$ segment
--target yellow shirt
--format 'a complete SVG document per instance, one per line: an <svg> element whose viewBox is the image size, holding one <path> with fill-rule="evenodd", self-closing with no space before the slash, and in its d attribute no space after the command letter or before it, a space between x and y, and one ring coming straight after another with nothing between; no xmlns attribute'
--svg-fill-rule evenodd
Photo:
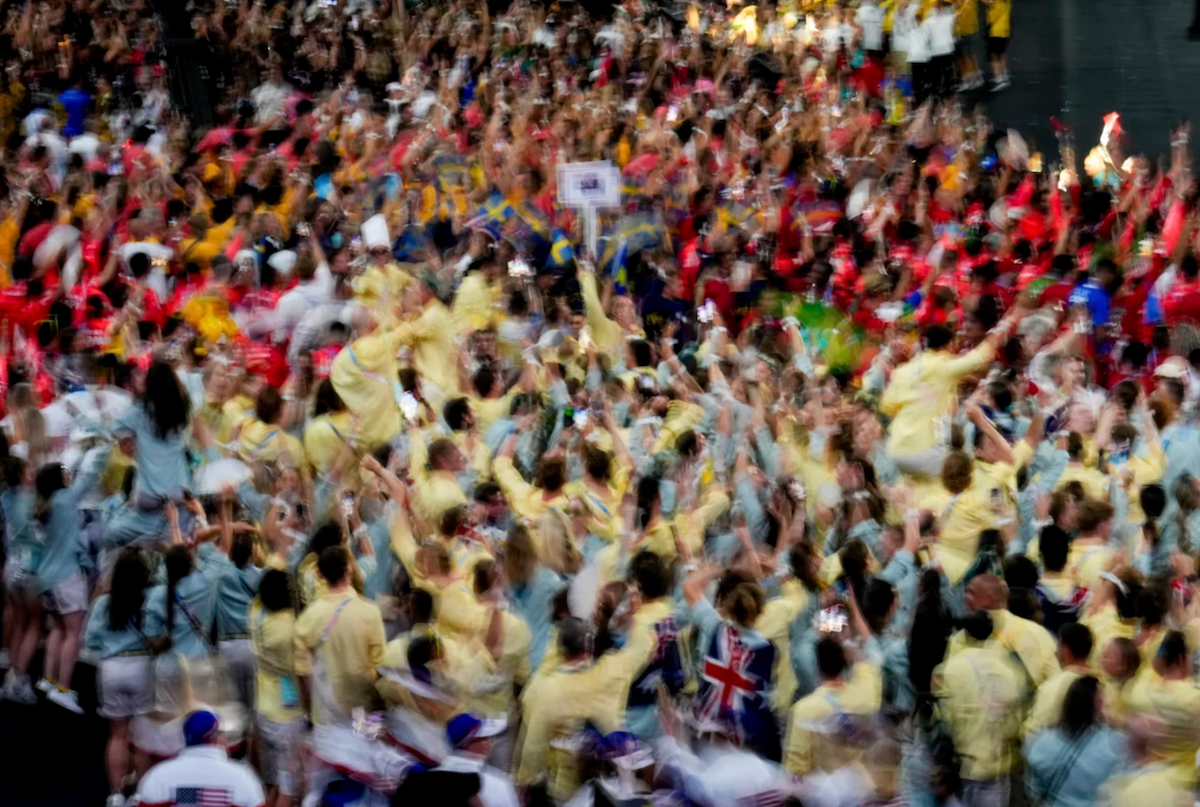
<svg viewBox="0 0 1200 807"><path fill-rule="evenodd" d="M1155 754L1168 765L1175 784L1180 787L1192 788L1196 783L1196 755L1200 747L1200 691L1193 680L1165 680L1153 668L1139 672L1127 694L1131 718L1146 717L1154 720L1165 726L1165 736L1155 744Z"/></svg>
<svg viewBox="0 0 1200 807"><path fill-rule="evenodd" d="M625 342L623 329L616 322L608 318L604 311L598 292L595 278L590 272L580 272L578 278L584 302L587 322L594 342L598 351L613 357L625 356Z"/></svg>
<svg viewBox="0 0 1200 807"><path fill-rule="evenodd" d="M978 32L979 28L978 0L957 0L954 33L956 37L973 36Z"/></svg>
<svg viewBox="0 0 1200 807"><path fill-rule="evenodd" d="M1087 613L1080 618L1080 623L1089 628L1093 636L1093 649L1089 662L1094 668L1099 665L1103 652L1108 643L1114 639L1120 638L1133 639L1136 634L1136 629L1134 625L1120 618L1114 605L1110 603L1095 613Z"/></svg>
<svg viewBox="0 0 1200 807"><path fill-rule="evenodd" d="M212 259L221 254L221 244L210 240L207 234L205 239L190 238L180 242L176 252L182 265L193 263L206 271L210 269Z"/></svg>
<svg viewBox="0 0 1200 807"><path fill-rule="evenodd" d="M7 288L11 282L11 275L10 271L14 260L16 248L20 233L16 220L12 217L7 217L0 224L0 288Z"/></svg>
<svg viewBox="0 0 1200 807"><path fill-rule="evenodd" d="M1072 463L1067 466L1055 487L1055 491L1063 489L1072 482L1079 481L1088 497L1100 501L1108 501L1111 478L1097 469L1081 464Z"/></svg>
<svg viewBox="0 0 1200 807"><path fill-rule="evenodd" d="M313 673L314 654L320 647L335 699L346 713L356 707L371 707L375 700L376 667L383 659L386 643L385 632L379 608L351 590L329 592L313 602L300 614L295 626L295 668L298 675L307 676ZM326 724L337 718L322 708L318 698L314 698L312 720L314 724Z"/></svg>
<svg viewBox="0 0 1200 807"><path fill-rule="evenodd" d="M486 434L488 429L498 420L508 417L511 411L512 401L515 396L516 392L510 392L497 398L479 398L472 395L467 395L476 423L476 432L481 435Z"/></svg>
<svg viewBox="0 0 1200 807"><path fill-rule="evenodd" d="M1161 481L1166 471L1167 463L1165 452L1157 442L1148 446L1144 457L1134 454L1129 457L1126 463L1110 466L1110 472L1119 479L1125 476L1132 477L1125 483L1128 497L1128 521L1132 524L1141 524L1145 522L1145 515L1140 504L1140 492L1143 487Z"/></svg>
<svg viewBox="0 0 1200 807"><path fill-rule="evenodd" d="M354 278L351 284L354 293L364 305L374 308L381 304L394 306L403 288L413 279L395 263L389 263L382 267L373 264L360 275Z"/></svg>
<svg viewBox="0 0 1200 807"><path fill-rule="evenodd" d="M968 489L955 496L940 488L919 500L919 507L931 509L941 520L941 528L935 552L942 564L947 577L951 583L958 583L974 562L979 546L979 535L983 530L998 527L1004 518L1003 489L974 479Z"/></svg>
<svg viewBox="0 0 1200 807"><path fill-rule="evenodd" d="M439 405L444 398L458 389L457 362L457 350L454 338L458 333L449 310L437 300L432 300L415 320L401 324L397 330L398 345L411 347L413 351L413 364L424 381L434 383L439 389L427 395L432 404Z"/></svg>
<svg viewBox="0 0 1200 807"><path fill-rule="evenodd" d="M1017 670L1006 652L996 643L969 642L962 650L952 655L934 671L932 687L940 702L941 713L962 759L961 774L965 780L988 781L1009 773L1018 758L1023 702L1025 691L1024 674Z"/></svg>
<svg viewBox="0 0 1200 807"><path fill-rule="evenodd" d="M436 528L443 513L450 508L467 504L468 500L454 473L442 470L431 470L427 467L428 457L425 439L419 429L413 428L410 430L409 449L409 468L413 481L414 494L413 505L415 512L425 521L430 528Z"/></svg>
<svg viewBox="0 0 1200 807"><path fill-rule="evenodd" d="M281 462L292 465L307 474L305 463L306 454L300 441L288 433L277 424L267 424L255 419L246 422L239 433L239 446L242 453L249 461L271 463Z"/></svg>
<svg viewBox="0 0 1200 807"><path fill-rule="evenodd" d="M828 740L828 735L837 733L829 724L831 719L840 714L866 716L873 715L880 709L882 697L882 679L878 668L860 661L852 667L847 681L841 685L822 684L815 691L798 701L791 709L785 743L784 764L788 772L796 776L804 776L817 770L829 772L852 762L863 750Z"/></svg>
<svg viewBox="0 0 1200 807"><path fill-rule="evenodd" d="M362 429L359 446L365 450L371 450L391 440L401 428L401 415L393 386L398 384L398 369L396 355L407 325L391 331L380 329L353 342L336 356L331 367L331 382L349 411L357 413L362 420Z"/></svg>
<svg viewBox="0 0 1200 807"><path fill-rule="evenodd" d="M251 603L248 622L257 663L255 707L258 713L275 723L285 723L303 716L294 664L295 633L296 617L290 607L268 614L257 599Z"/></svg>
<svg viewBox="0 0 1200 807"><path fill-rule="evenodd" d="M590 719L604 734L621 727L625 702L620 696L626 693L635 676L646 664L655 646L648 630L630 632L630 640L621 650L606 654L594 663L567 664L534 676L522 695L524 717L517 745L519 757L516 767L515 783L519 786L527 786L548 778L550 796L557 801L564 801L575 792L577 783L574 754L551 747L556 740L568 740L576 735Z"/></svg>
<svg viewBox="0 0 1200 807"><path fill-rule="evenodd" d="M925 351L894 371L880 401L880 411L893 418L889 431L887 449L890 455L903 457L916 455L933 448L945 437L948 442L950 417L957 404L957 387L962 379L984 368L994 358L994 351L989 343L985 343L963 356L956 356L946 351Z"/></svg>
<svg viewBox="0 0 1200 807"><path fill-rule="evenodd" d="M1130 773L1118 774L1104 787L1107 797L1102 799L1101 803L1115 807L1146 807L1151 804L1155 807L1191 807L1194 801L1193 795L1189 789L1179 785L1172 769L1168 766L1158 763L1142 767Z"/></svg>
<svg viewBox="0 0 1200 807"><path fill-rule="evenodd" d="M1038 731L1058 724L1061 718L1062 705L1069 687L1083 676L1093 674L1087 668L1069 667L1061 671L1047 680L1038 688L1033 705L1024 725L1024 736L1030 736Z"/></svg>
<svg viewBox="0 0 1200 807"><path fill-rule="evenodd" d="M325 414L311 420L305 429L303 439L304 451L310 471L318 477L327 474L344 447L343 438L350 439L351 414L347 411Z"/></svg>
<svg viewBox="0 0 1200 807"><path fill-rule="evenodd" d="M1004 653L1017 655L1035 690L1062 670L1057 659L1057 644L1053 636L1039 624L1014 615L1004 609L988 612L993 621L994 638ZM953 635L947 651L948 658L974 644L962 630Z"/></svg>
<svg viewBox="0 0 1200 807"><path fill-rule="evenodd" d="M511 457L497 456L493 464L493 472L496 480L504 492L514 512L527 521L534 522L546 511L552 509L565 510L568 500L565 489L547 498L544 490L528 483L515 468Z"/></svg>
<svg viewBox="0 0 1200 807"><path fill-rule="evenodd" d="M757 631L774 644L776 651L773 677L775 688L772 700L774 712L783 714L792 704L798 684L791 664L790 647L790 629L792 624L808 605L809 593L798 580L790 579L782 583L780 596L767 602L755 625Z"/></svg>
<svg viewBox="0 0 1200 807"><path fill-rule="evenodd" d="M1011 0L991 0L987 5L988 36L1007 39L1011 34Z"/></svg>
<svg viewBox="0 0 1200 807"><path fill-rule="evenodd" d="M493 290L488 284L482 272L474 271L464 277L455 294L452 310L455 325L459 332L469 329L479 330L490 324L494 313L495 302L499 297L499 290Z"/></svg>
<svg viewBox="0 0 1200 807"><path fill-rule="evenodd" d="M499 659L493 659L490 653L480 654L486 665L481 676L471 683L473 688L470 696L467 700L467 711L477 716L495 717L512 715L516 706L514 694L514 684L525 685L531 676L529 650L532 639L530 632L524 621L508 610L502 614L504 642ZM490 609L486 616L490 622L491 616Z"/></svg>
<svg viewBox="0 0 1200 807"><path fill-rule="evenodd" d="M582 480L570 483L566 486L568 498L580 497L589 510L589 532L606 541L613 541L619 536L622 526L620 507L629 485L632 470L629 466L613 459L611 475L605 490L597 491Z"/></svg>
<svg viewBox="0 0 1200 807"><path fill-rule="evenodd" d="M1065 569L1071 576L1076 585L1094 591L1099 587L1100 579L1099 575L1111 566L1115 551L1104 543L1081 543L1077 539L1071 543Z"/></svg>

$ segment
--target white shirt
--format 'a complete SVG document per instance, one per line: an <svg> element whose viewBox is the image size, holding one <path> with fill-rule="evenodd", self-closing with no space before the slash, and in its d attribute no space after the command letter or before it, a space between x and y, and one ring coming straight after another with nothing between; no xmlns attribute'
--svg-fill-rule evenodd
<svg viewBox="0 0 1200 807"><path fill-rule="evenodd" d="M174 255L174 250L164 245L152 242L128 242L120 246L119 253L121 258L127 266L132 256L138 253L147 253L152 263L157 257L169 261ZM145 279L148 288L155 292L160 300L166 300L168 296L167 276L164 270L152 265Z"/></svg>
<svg viewBox="0 0 1200 807"><path fill-rule="evenodd" d="M520 803L517 796L511 777L496 768L486 765L484 760L472 755L456 752L445 759L437 770L470 773L476 773L480 776L481 787L477 797L484 807L518 807Z"/></svg>
<svg viewBox="0 0 1200 807"><path fill-rule="evenodd" d="M70 141L69 148L70 152L74 154L80 154L86 162L94 161L98 153L99 146L101 141L94 133L86 132L75 137Z"/></svg>
<svg viewBox="0 0 1200 807"><path fill-rule="evenodd" d="M333 281L332 275L327 264L322 263L316 270L312 280L299 284L282 295L276 305L274 323L277 341L281 341L290 335L302 318L310 309L331 301L332 297Z"/></svg>
<svg viewBox="0 0 1200 807"><path fill-rule="evenodd" d="M684 747L671 737L665 736L654 741L655 758L663 768L669 769L676 782L681 784L686 798L704 807L723 807L727 805L759 803L783 803L796 792L794 780L782 767L747 751L730 746L709 745L700 749L698 754Z"/></svg>
<svg viewBox="0 0 1200 807"><path fill-rule="evenodd" d="M143 807L165 807L183 803L223 805L230 807L261 807L266 803L262 785L251 768L240 762L229 760L224 749L212 746L186 747L176 758L154 765L138 785L138 796ZM179 791L197 791L193 794L179 792ZM192 802L185 801L193 796Z"/></svg>
<svg viewBox="0 0 1200 807"><path fill-rule="evenodd" d="M924 25L928 27L930 51L932 56L943 56L953 54L955 46L954 27L956 15L954 8L950 7L943 7L938 9L928 17Z"/></svg>
<svg viewBox="0 0 1200 807"><path fill-rule="evenodd" d="M905 32L905 43L908 63L924 63L930 61L931 55L928 38L930 33L927 28L916 20L916 9L912 6L908 6L903 16L906 21Z"/></svg>
<svg viewBox="0 0 1200 807"><path fill-rule="evenodd" d="M862 46L865 50L874 51L882 50L884 13L876 3L868 1L860 5L856 13L856 23L862 28Z"/></svg>

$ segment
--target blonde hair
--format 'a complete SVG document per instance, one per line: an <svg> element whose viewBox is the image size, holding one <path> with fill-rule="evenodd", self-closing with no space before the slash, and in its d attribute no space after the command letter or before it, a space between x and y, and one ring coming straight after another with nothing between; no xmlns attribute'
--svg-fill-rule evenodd
<svg viewBox="0 0 1200 807"><path fill-rule="evenodd" d="M536 542L541 563L559 574L575 574L582 566L582 558L574 542L571 525L565 514L556 509L549 509L538 519Z"/></svg>

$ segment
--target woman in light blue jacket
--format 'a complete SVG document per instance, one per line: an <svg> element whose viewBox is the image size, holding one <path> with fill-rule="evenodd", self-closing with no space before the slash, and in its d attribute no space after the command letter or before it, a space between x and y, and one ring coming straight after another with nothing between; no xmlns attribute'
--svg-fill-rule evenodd
<svg viewBox="0 0 1200 807"><path fill-rule="evenodd" d="M1098 802L1101 789L1112 776L1121 772L1126 760L1131 758L1124 735L1106 726L1103 721L1101 696L1098 680L1092 676L1084 676L1071 684L1064 699L1061 718L1057 726L1043 730L1027 738L1024 748L1024 756L1027 764L1026 783L1030 804L1042 807L1090 807Z"/></svg>
<svg viewBox="0 0 1200 807"><path fill-rule="evenodd" d="M139 401L122 415L114 426L114 431L121 435L132 434L136 440L136 486L127 509L120 513L107 528L102 542L106 548L118 548L135 541L152 543L169 535L164 506L169 502L182 505L184 489L190 489L192 482L186 454L186 442L191 414L189 399L174 370L164 362L154 362L147 372L144 391Z"/></svg>
<svg viewBox="0 0 1200 807"><path fill-rule="evenodd" d="M80 503L96 483L107 461L111 446L92 449L84 458L78 474L72 482L68 470L60 462L43 465L35 479L36 497L33 510L32 529L41 536L41 553L37 565L36 586L45 608L52 616L53 625L46 642L43 678L38 684L50 701L78 714L83 713L71 684L88 604L88 580L83 568L88 556L81 540Z"/></svg>
<svg viewBox="0 0 1200 807"><path fill-rule="evenodd" d="M139 550L128 548L119 555L113 567L110 590L93 601L85 632L85 646L99 661L98 690L99 714L109 720L110 729L106 760L111 793L120 793L126 777L132 770L130 725L133 718L150 710L151 648L143 629L143 609L146 591L150 583L149 566Z"/></svg>

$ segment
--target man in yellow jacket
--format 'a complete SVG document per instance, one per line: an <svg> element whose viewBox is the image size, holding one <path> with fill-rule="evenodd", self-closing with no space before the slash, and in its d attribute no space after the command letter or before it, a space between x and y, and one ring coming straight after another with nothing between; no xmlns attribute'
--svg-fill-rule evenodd
<svg viewBox="0 0 1200 807"><path fill-rule="evenodd" d="M1161 735L1148 749L1154 760L1169 767L1171 779L1176 786L1191 790L1196 784L1196 757L1200 747L1200 692L1193 677L1186 639L1181 632L1173 631L1165 637L1151 669L1145 671L1136 678L1128 694L1128 704L1131 721L1141 718L1155 721L1161 729Z"/></svg>
<svg viewBox="0 0 1200 807"><path fill-rule="evenodd" d="M1010 775L1019 757L1022 711L1026 691L1025 676L1017 669L1008 652L992 640L992 618L984 611L972 611L964 618L965 643L960 651L949 655L947 661L935 669L932 680L933 693L939 699L941 712L962 761L963 802L967 804L1006 804L1009 799Z"/></svg>
<svg viewBox="0 0 1200 807"><path fill-rule="evenodd" d="M894 370L880 402L881 411L893 419L889 431L887 449L901 472L929 477L937 475L946 456L949 444L950 419L956 407L958 386L963 379L984 369L994 358L997 347L1005 342L1011 327L1025 311L1018 306L1013 309L976 349L960 357L952 352L953 331L943 325L933 325L926 329L924 336L925 348L917 356Z"/></svg>
<svg viewBox="0 0 1200 807"><path fill-rule="evenodd" d="M788 772L796 776L804 776L816 771L831 772L855 761L861 750L837 742L843 716L858 717L867 723L880 708L882 699L882 678L878 665L869 661L860 661L848 667L845 651L840 643L831 638L823 638L816 645L817 666L822 682L815 691L798 701L792 708L787 729L784 764Z"/></svg>

